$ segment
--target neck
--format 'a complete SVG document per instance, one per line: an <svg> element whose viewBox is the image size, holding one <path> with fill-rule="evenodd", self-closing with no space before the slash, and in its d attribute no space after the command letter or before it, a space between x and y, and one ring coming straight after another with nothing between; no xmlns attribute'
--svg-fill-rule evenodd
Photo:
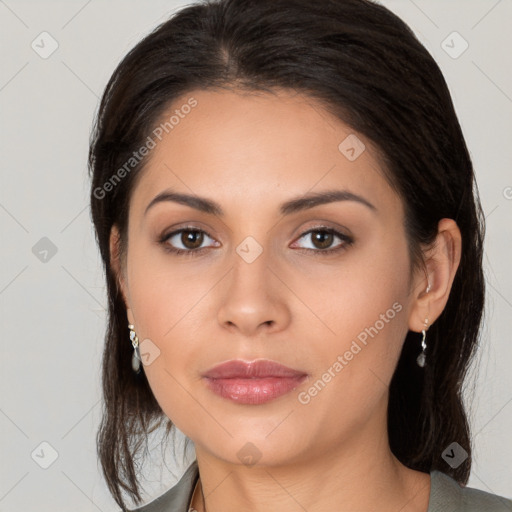
<svg viewBox="0 0 512 512"><path fill-rule="evenodd" d="M245 510L249 512L264 512L277 509L281 512L295 512L299 509L318 512L334 508L340 512L359 510L378 510L384 512L427 512L430 492L430 475L410 469L400 463L390 451L387 436L367 436L360 432L358 439L354 437L337 447L311 457L306 457L301 461L294 460L292 464L273 464L248 466L232 463L215 457L209 452L196 445L196 453L200 476L191 504L192 510L199 512L225 512L231 510Z"/></svg>

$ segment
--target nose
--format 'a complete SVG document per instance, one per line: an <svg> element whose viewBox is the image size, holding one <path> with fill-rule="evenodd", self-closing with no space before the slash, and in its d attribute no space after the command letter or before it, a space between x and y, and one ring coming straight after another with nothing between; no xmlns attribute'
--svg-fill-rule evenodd
<svg viewBox="0 0 512 512"><path fill-rule="evenodd" d="M233 266L224 281L218 311L218 322L224 328L235 331L246 337L253 337L262 332L277 332L287 328L291 318L288 301L291 293L272 265L268 252L264 250L254 261L250 262L235 252L233 256Z"/></svg>

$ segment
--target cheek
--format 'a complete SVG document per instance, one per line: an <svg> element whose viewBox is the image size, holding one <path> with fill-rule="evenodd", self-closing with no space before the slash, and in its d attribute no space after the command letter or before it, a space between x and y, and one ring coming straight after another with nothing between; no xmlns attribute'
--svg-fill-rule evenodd
<svg viewBox="0 0 512 512"><path fill-rule="evenodd" d="M403 341L408 329L407 313L408 309L409 260L405 239L398 237L390 238L383 235L351 259L347 258L346 265L317 281L316 291L307 295L310 304L322 312L318 315L331 330L323 329L324 336L318 338L312 358L315 362L315 378L321 380L316 387L324 397L325 403L333 400L340 405L339 412L353 408L354 418L365 399L370 410L382 396L390 382L399 357Z"/></svg>
<svg viewBox="0 0 512 512"><path fill-rule="evenodd" d="M142 242L137 246L131 248L129 267L130 296L138 328L144 336L162 342L172 339L183 320L188 321L189 316L193 315L200 299L211 286L208 280L208 276L199 271L196 265L184 264L158 246Z"/></svg>
<svg viewBox="0 0 512 512"><path fill-rule="evenodd" d="M400 345L402 332L407 324L406 314L408 297L409 277L409 260L405 238L382 233L344 257L339 263L312 273L307 277L300 277L297 281L297 287L311 309L330 329L323 329L331 347L338 350L343 349L361 334L360 339L364 342L365 332L371 331L375 337L386 338L389 342L379 344L384 351L391 345Z"/></svg>
<svg viewBox="0 0 512 512"><path fill-rule="evenodd" d="M180 267L170 264L170 260L154 251L133 247L128 267L130 288L130 299L142 356L144 363L143 368L156 399L165 413L173 419L178 410L177 418L182 417L179 411L193 407L189 394L185 392L193 378L197 378L193 371L197 366L198 355L201 349L199 332L206 313L200 300L211 287L205 278L189 271L184 272L184 266Z"/></svg>
<svg viewBox="0 0 512 512"><path fill-rule="evenodd" d="M195 331L205 313L200 307L192 308L197 301L197 296L190 303L184 295L159 293L163 289L153 288L153 293L141 292L137 301L137 314L140 319L142 336L151 341L141 346L141 355L144 361L144 351L149 352L150 364L144 363L143 368L154 396L163 411L181 431L190 431L190 422L205 413L194 398L193 388L198 382L198 363L201 357L201 339ZM169 298L177 295L179 297L171 302Z"/></svg>

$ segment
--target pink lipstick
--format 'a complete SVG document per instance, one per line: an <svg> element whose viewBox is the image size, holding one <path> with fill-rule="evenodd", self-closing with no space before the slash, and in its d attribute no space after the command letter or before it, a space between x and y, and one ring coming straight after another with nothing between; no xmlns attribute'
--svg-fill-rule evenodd
<svg viewBox="0 0 512 512"><path fill-rule="evenodd" d="M307 378L308 374L302 371L295 370L270 360L261 359L250 362L239 360L232 360L213 367L202 375L210 390L222 397L240 404L247 404L256 405L268 402L293 390Z"/></svg>

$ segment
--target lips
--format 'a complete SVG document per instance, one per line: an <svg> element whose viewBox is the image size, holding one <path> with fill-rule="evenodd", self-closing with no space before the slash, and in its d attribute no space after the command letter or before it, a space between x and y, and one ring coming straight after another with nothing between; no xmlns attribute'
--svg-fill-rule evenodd
<svg viewBox="0 0 512 512"><path fill-rule="evenodd" d="M238 360L232 360L214 367L202 375L209 390L221 397L240 404L259 405L288 393L309 377L307 373L290 368L270 360L260 360L249 362Z"/></svg>
<svg viewBox="0 0 512 512"><path fill-rule="evenodd" d="M307 375L305 372L295 370L270 360L258 360L250 362L246 362L241 360L232 360L216 366L202 375L205 377L215 379L228 379L232 378L247 379L256 378L279 377L288 377L295 378Z"/></svg>

